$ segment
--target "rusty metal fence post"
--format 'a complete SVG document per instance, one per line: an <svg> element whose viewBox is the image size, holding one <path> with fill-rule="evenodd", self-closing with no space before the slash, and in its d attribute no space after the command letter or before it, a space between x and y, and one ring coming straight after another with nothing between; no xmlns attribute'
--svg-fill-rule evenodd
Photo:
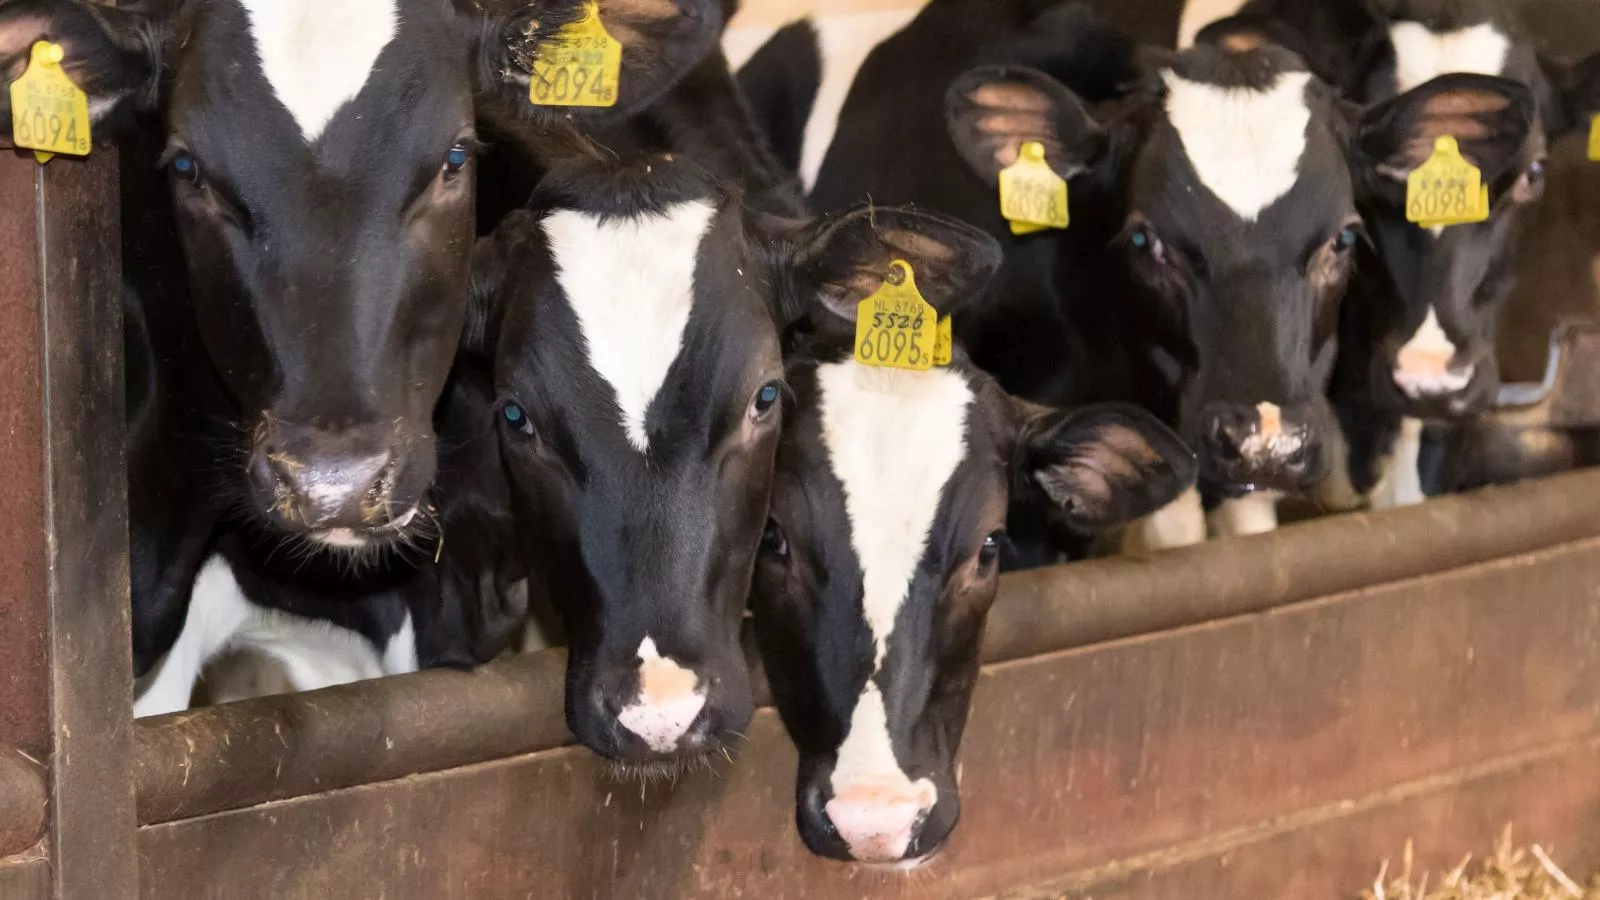
<svg viewBox="0 0 1600 900"><path fill-rule="evenodd" d="M136 834L132 785L131 694L117 155L113 147L99 146L88 160L60 159L40 168L30 155L0 150L0 896L8 898L132 898L137 890Z"/></svg>

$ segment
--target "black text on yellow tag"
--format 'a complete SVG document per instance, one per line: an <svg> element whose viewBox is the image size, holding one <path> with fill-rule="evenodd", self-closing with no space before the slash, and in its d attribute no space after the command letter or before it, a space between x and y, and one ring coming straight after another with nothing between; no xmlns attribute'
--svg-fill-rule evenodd
<svg viewBox="0 0 1600 900"><path fill-rule="evenodd" d="M894 260L891 265L895 274L874 293L858 304L854 355L856 361L865 365L924 371L934 366L938 331L938 315L917 290L911 265L903 260Z"/></svg>
<svg viewBox="0 0 1600 900"><path fill-rule="evenodd" d="M583 17L562 29L559 35L540 51L530 78L530 102L535 105L573 107L612 107L617 101L623 47L606 29L601 21L597 1L588 0Z"/></svg>
<svg viewBox="0 0 1600 900"><path fill-rule="evenodd" d="M74 84L60 66L65 54L61 45L39 40L31 49L29 65L24 74L10 85L13 138L17 146L33 150L41 165L58 153L79 156L89 155L91 147L87 95Z"/></svg>
<svg viewBox="0 0 1600 900"><path fill-rule="evenodd" d="M1065 229L1070 225L1067 182L1047 165L1044 146L1037 142L1027 142L1021 145L1017 161L999 173L999 189L1002 215L1008 220L1013 234L1024 235L1052 228Z"/></svg>
<svg viewBox="0 0 1600 900"><path fill-rule="evenodd" d="M1410 173L1407 179L1406 215L1409 221L1426 228L1481 222L1489 217L1488 188L1482 182L1480 170L1464 158L1454 137L1443 136L1437 139L1433 153L1428 160Z"/></svg>

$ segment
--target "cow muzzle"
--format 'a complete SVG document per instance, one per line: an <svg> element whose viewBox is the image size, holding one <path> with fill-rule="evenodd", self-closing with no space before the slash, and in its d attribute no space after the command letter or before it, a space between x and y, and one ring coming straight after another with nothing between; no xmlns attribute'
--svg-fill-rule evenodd
<svg viewBox="0 0 1600 900"><path fill-rule="evenodd" d="M1313 424L1308 411L1263 401L1253 407L1234 405L1212 405L1203 416L1201 432L1202 469L1206 480L1225 488L1301 491L1319 480L1325 467L1319 431Z"/></svg>
<svg viewBox="0 0 1600 900"><path fill-rule="evenodd" d="M327 546L356 548L399 538L418 515L423 493L432 476L431 440L420 455L415 445L398 442L392 429L353 428L336 430L268 421L258 429L247 472L254 500L268 520L285 531L303 534Z"/></svg>

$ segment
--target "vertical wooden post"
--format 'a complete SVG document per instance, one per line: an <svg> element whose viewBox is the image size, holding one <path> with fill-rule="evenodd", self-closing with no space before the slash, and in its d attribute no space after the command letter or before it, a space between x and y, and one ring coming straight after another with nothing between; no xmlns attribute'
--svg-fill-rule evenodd
<svg viewBox="0 0 1600 900"><path fill-rule="evenodd" d="M137 889L136 833L131 774L131 683L117 157L114 148L101 144L87 160L59 159L41 169L29 155L0 150L0 697L0 755L20 757L48 781L47 834L31 854L48 857L49 897L135 897ZM1 772L29 772L12 765Z"/></svg>

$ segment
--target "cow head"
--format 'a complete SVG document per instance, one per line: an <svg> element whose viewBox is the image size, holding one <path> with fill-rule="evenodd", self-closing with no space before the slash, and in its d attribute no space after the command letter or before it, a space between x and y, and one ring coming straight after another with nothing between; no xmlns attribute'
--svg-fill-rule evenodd
<svg viewBox="0 0 1600 900"><path fill-rule="evenodd" d="M67 72L89 93L91 109L104 133L136 106L158 111L167 146L162 157L187 266L195 319L214 368L232 397L243 465L233 470L247 509L278 527L332 546L366 546L405 534L435 471L431 413L449 371L467 306L469 264L474 234L475 113L480 102L526 94L526 79L505 74L579 11L576 0L501 5L505 15L493 18L480 4L431 0L215 0L144 14L66 0L23 0L0 7L0 69L16 77L33 41L47 37L65 45ZM711 46L720 23L720 6L708 0L691 7L601 9L625 47L620 110L649 101L688 63L676 50Z"/></svg>
<svg viewBox="0 0 1600 900"><path fill-rule="evenodd" d="M1358 176L1358 203L1373 240L1375 253L1364 252L1352 301L1361 305L1358 328L1346 337L1363 342L1372 367L1367 379L1379 408L1421 417L1477 413L1494 401L1499 385L1495 353L1497 322L1513 287L1513 256L1522 210L1543 196L1546 147L1600 111L1600 54L1571 69L1538 59L1531 44L1506 17L1505 5L1484 0L1380 0L1372 5L1361 55L1353 73L1343 73L1363 102L1380 105L1453 73L1495 76L1523 86L1524 91L1476 92L1460 81L1449 91L1436 89L1429 131L1412 131L1402 108L1390 106L1359 138L1374 165ZM1428 229L1407 221L1404 184L1407 173L1426 159L1430 133L1456 136L1490 188L1491 217L1481 223ZM1199 35L1202 41L1248 40L1263 24L1246 18L1217 22ZM1306 38L1279 30L1273 35L1300 44Z"/></svg>
<svg viewBox="0 0 1600 900"><path fill-rule="evenodd" d="M1138 311L1157 343L1153 356L1176 373L1181 392L1179 430L1201 454L1201 478L1225 494L1260 488L1304 490L1316 483L1327 469L1320 444L1332 418L1324 394L1334 360L1340 305L1364 231L1358 212L1356 182L1370 166L1352 143L1351 133L1416 141L1451 111L1427 101L1443 92L1410 91L1387 107L1352 114L1292 53L1265 43L1227 47L1204 45L1172 57L1099 125L1071 90L1033 70L993 67L974 70L956 81L950 90L949 115L953 137L973 168L990 179L1016 158L1023 141L1042 142L1050 165L1066 179L1090 173L1113 184L1122 229L1110 242L1124 256ZM1514 105L1521 89L1503 80L1482 78L1457 87Z"/></svg>
<svg viewBox="0 0 1600 900"><path fill-rule="evenodd" d="M774 460L787 392L778 342L807 286L883 253L864 216L851 217L852 227L779 222L747 211L740 197L682 157L656 154L628 162L568 160L546 177L529 212L515 214L481 245L477 277L490 314L484 338L494 357L503 448L528 566L561 606L570 647L567 687L568 723L581 742L608 758L637 763L704 753L726 745L745 727L754 707L739 632L769 498Z"/></svg>
<svg viewBox="0 0 1600 900"><path fill-rule="evenodd" d="M989 377L960 358L951 366L918 373L863 365L853 358L856 294L841 303L824 294L813 308L814 335L785 362L794 399L778 450L777 473L752 595L758 640L778 705L799 750L796 820L810 850L837 859L882 862L922 859L941 847L959 816L956 757L978 671L983 623L996 592L1008 507L1023 494L1036 495L1081 529L1096 529L1151 512L1172 499L1194 479L1194 459L1171 431L1135 407L1096 407L1072 412L1035 406L1010 397ZM944 315L981 296L1000 259L995 242L979 231L930 217L901 217L879 229L891 245L921 251L914 275L925 297ZM890 259L857 278L882 282Z"/></svg>

